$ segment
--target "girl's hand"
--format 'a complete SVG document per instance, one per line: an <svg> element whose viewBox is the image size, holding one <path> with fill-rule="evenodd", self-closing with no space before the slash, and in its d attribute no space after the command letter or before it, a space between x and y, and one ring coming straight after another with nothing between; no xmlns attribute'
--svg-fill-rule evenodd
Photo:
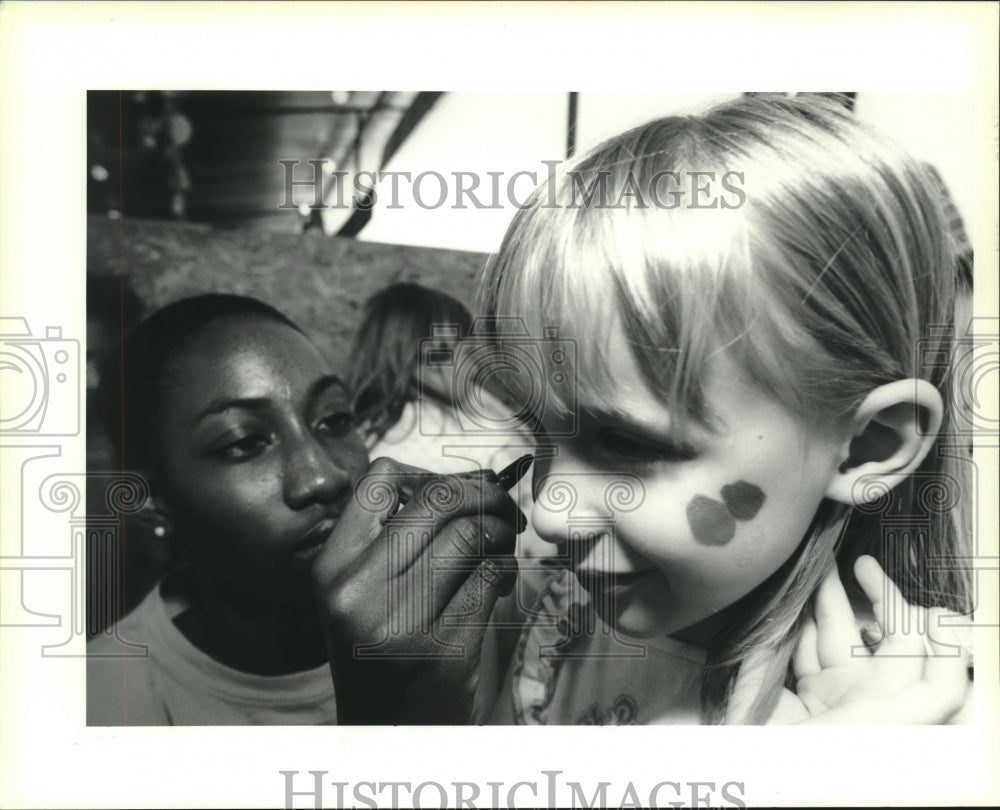
<svg viewBox="0 0 1000 810"><path fill-rule="evenodd" d="M372 464L313 566L332 669L339 724L462 724L470 721L483 639L496 598L512 589L518 569L514 558L515 532L523 527L523 516L492 474L473 476L438 476L382 458Z"/></svg>
<svg viewBox="0 0 1000 810"><path fill-rule="evenodd" d="M956 628L940 624L940 618L951 613L943 608L920 608L906 602L899 590L874 559L865 555L855 563L855 573L872 606L883 639L873 655L863 642L853 612L835 567L816 593L816 619L808 621L794 655L795 694L785 690L774 715L785 717L778 722L876 724L937 724L955 721L969 710L972 691Z"/></svg>

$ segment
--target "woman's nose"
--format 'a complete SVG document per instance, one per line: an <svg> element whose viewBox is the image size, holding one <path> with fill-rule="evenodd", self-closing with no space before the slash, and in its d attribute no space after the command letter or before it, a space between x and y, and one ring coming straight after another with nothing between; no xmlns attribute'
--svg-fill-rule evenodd
<svg viewBox="0 0 1000 810"><path fill-rule="evenodd" d="M343 468L337 464L326 447L310 436L290 444L287 451L284 480L285 500L292 509L301 509L313 503L327 504L336 499L350 482L350 474Z"/></svg>

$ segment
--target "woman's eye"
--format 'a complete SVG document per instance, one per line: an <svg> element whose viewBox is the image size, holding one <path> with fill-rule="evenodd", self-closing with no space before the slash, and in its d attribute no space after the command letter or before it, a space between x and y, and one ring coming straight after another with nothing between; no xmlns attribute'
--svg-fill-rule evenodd
<svg viewBox="0 0 1000 810"><path fill-rule="evenodd" d="M252 434L240 438L225 445L218 450L217 454L228 460L240 461L255 457L266 448L270 441L265 435Z"/></svg>
<svg viewBox="0 0 1000 810"><path fill-rule="evenodd" d="M346 435L355 429L356 425L355 417L351 412L345 411L341 411L326 416L319 420L318 425L321 429L337 437Z"/></svg>

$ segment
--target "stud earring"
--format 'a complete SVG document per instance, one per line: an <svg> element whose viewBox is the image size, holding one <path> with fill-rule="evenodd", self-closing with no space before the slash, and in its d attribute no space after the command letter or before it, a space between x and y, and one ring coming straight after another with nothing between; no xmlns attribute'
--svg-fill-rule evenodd
<svg viewBox="0 0 1000 810"><path fill-rule="evenodd" d="M166 533L166 529L161 525L154 526L153 532L156 537L160 538L164 537Z"/></svg>

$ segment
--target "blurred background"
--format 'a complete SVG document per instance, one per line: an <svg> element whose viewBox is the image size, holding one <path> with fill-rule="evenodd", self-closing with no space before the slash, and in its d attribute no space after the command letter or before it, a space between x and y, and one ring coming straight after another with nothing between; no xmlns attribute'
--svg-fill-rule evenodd
<svg viewBox="0 0 1000 810"><path fill-rule="evenodd" d="M240 292L267 298L312 330L336 362L343 352L360 302L392 281L411 280L441 287L471 305L475 273L499 241L513 211L506 185L514 179L514 195L523 200L533 184L528 172L544 180L547 161L559 161L627 127L657 116L698 110L735 95L619 92L518 93L333 91L328 92L96 91L88 92L88 273L116 276L124 272L144 305L153 308L188 294L212 290ZM859 117L877 124L938 170L958 217L968 218L976 178L961 136L971 130L972 108L964 97L940 94L836 93ZM365 172L429 173L424 183L382 181L371 198L355 193ZM456 184L480 183L474 193L483 207L460 195ZM490 174L499 177L499 195L489 190Z"/></svg>
<svg viewBox="0 0 1000 810"><path fill-rule="evenodd" d="M524 171L544 180L547 162L561 161L630 126L658 116L697 111L736 94L565 92L404 92L380 91L236 92L235 91L92 91L88 93L87 154L88 391L97 383L99 354L116 344L123 327L170 301L202 292L229 292L253 296L274 304L304 328L341 371L365 301L392 282L413 281L451 294L473 311L476 276L515 211L507 186L523 201L534 184ZM973 131L973 107L965 96L845 92L833 94L860 118L878 125L938 171L960 252L970 245L962 225L975 194L975 170L963 136ZM90 611L91 635L136 603L171 560L162 548L144 541L134 526L126 550L129 591ZM88 471L113 470L115 465L88 406ZM384 182L367 195L356 193L365 172L409 172L412 179L426 172L423 184L399 180L394 190ZM478 205L459 193L458 183L473 186ZM93 488L94 510L103 508L103 493ZM489 188L492 176L499 178L498 194Z"/></svg>

